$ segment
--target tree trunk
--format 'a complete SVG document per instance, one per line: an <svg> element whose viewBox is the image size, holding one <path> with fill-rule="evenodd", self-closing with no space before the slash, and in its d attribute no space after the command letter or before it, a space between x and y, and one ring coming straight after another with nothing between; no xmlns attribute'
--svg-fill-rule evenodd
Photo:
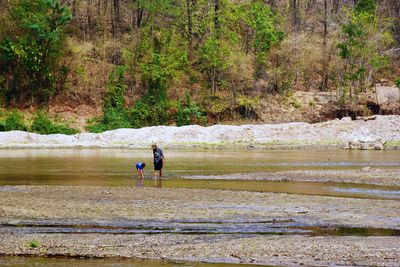
<svg viewBox="0 0 400 267"><path fill-rule="evenodd" d="M92 18L91 11L92 0L88 0L86 3L86 35L87 38L90 39L91 33Z"/></svg>
<svg viewBox="0 0 400 267"><path fill-rule="evenodd" d="M120 38L120 0L113 0L113 4L112 21L112 28L113 38L116 40Z"/></svg>
<svg viewBox="0 0 400 267"><path fill-rule="evenodd" d="M400 1L398 0L392 0L387 2L389 6L388 7L390 13L390 17L393 18L393 31L394 35L399 45L400 43Z"/></svg>
<svg viewBox="0 0 400 267"><path fill-rule="evenodd" d="M293 30L294 32L298 32L299 28L299 24L298 9L298 0L291 0L292 18L292 24Z"/></svg>
<svg viewBox="0 0 400 267"><path fill-rule="evenodd" d="M276 0L268 0L268 3L272 10L273 8L273 11L276 7Z"/></svg>
<svg viewBox="0 0 400 267"><path fill-rule="evenodd" d="M140 8L139 2L137 2L136 17L136 28L138 29L140 28L142 24L143 18L144 9L141 6Z"/></svg>
<svg viewBox="0 0 400 267"><path fill-rule="evenodd" d="M217 40L218 39L220 38L220 23L219 19L220 5L220 0L213 0L214 4L214 18L213 16L214 26Z"/></svg>
<svg viewBox="0 0 400 267"><path fill-rule="evenodd" d="M189 62L192 62L193 58L193 34L192 17L192 13L194 4L193 0L186 0L187 21L187 30L188 46Z"/></svg>
<svg viewBox="0 0 400 267"><path fill-rule="evenodd" d="M322 80L321 89L324 91L326 91L328 87L328 65L329 63L327 57L327 52L328 54L327 47L327 39L328 31L327 27L328 27L327 23L328 15L328 9L327 0L324 0L324 16L323 25L324 29L323 34L323 69Z"/></svg>
<svg viewBox="0 0 400 267"><path fill-rule="evenodd" d="M78 0L73 0L72 5L72 13L73 17L76 17L77 1Z"/></svg>
<svg viewBox="0 0 400 267"><path fill-rule="evenodd" d="M340 0L332 0L331 11L331 13L336 14L338 13L340 2Z"/></svg>

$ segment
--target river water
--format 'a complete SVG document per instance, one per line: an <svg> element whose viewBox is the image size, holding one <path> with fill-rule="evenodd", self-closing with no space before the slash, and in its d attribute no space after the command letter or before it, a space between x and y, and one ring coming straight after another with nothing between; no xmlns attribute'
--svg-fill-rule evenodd
<svg viewBox="0 0 400 267"><path fill-rule="evenodd" d="M212 175L231 175L237 177L242 173L251 173L294 170L355 170L365 167L388 168L400 168L400 151L364 151L330 150L321 151L303 150L274 151L268 150L235 150L231 149L211 150L165 150L166 164L164 170L164 180L155 182L152 179L152 150L104 149L11 149L9 150L0 150L0 190L8 190L8 185L60 185L83 186L134 186L176 188L197 188L252 191L263 192L278 192L298 194L364 198L393 199L400 200L400 189L396 187L341 183L285 182L237 180L215 180L206 178ZM343 235L351 231L350 235L393 235L398 236L400 232L383 229L344 229L314 229L299 228L289 221L277 223L282 224L281 228L276 226L277 222L256 222L247 225L229 224L216 224L192 225L185 223L164 226L155 225L148 234L152 234L155 230L167 233L173 226L173 231L184 234L188 231L195 234L221 233L234 232L240 227L239 235L248 228L248 234L269 234L270 229L274 229L274 234L310 233L314 235ZM108 259L89 259L18 257L0 257L0 266L79 266L177 266L212 267L237 266L233 264L175 263L155 261ZM105 227L95 226L39 225L3 225L3 230L32 233L73 232L112 232L129 234L149 230L134 226L109 226ZM135 162L146 162L144 183L136 178ZM195 176L201 179L186 179ZM268 224L274 223L273 228Z"/></svg>
<svg viewBox="0 0 400 267"><path fill-rule="evenodd" d="M231 174L237 176L241 173L250 173L291 170L328 170L359 169L366 166L384 168L400 167L400 151L368 151L326 150L322 151L302 150L273 151L269 150L234 150L230 149L212 150L165 150L166 162L164 170L164 181L152 182L152 150L104 149L37 149L0 150L0 185L79 185L102 186L149 186L171 188L197 188L239 190L266 192L275 192L314 195L369 198L400 199L400 189L396 187L342 183L288 182L231 180L214 180L206 178L211 175ZM146 178L143 183L136 180L135 162L146 162L145 174ZM184 179L193 176L201 177L201 179Z"/></svg>

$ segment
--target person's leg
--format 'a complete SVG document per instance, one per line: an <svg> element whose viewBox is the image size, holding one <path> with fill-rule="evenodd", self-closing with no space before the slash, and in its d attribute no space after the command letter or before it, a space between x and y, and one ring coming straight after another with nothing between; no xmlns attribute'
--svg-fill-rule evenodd
<svg viewBox="0 0 400 267"><path fill-rule="evenodd" d="M154 179L157 179L157 170L154 170Z"/></svg>
<svg viewBox="0 0 400 267"><path fill-rule="evenodd" d="M162 174L163 162L162 160L159 164L158 168L159 170L159 176L161 180Z"/></svg>

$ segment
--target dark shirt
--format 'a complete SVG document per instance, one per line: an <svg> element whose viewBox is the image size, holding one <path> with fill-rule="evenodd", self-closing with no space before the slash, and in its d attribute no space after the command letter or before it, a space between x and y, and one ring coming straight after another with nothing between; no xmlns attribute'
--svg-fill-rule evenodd
<svg viewBox="0 0 400 267"><path fill-rule="evenodd" d="M155 149L153 149L154 164L155 163L163 162L162 161L163 157L163 153L161 149L157 148Z"/></svg>

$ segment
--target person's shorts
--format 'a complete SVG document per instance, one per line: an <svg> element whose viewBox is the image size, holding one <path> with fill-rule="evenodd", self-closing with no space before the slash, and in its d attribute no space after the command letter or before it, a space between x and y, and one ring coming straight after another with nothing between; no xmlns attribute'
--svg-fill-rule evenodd
<svg viewBox="0 0 400 267"><path fill-rule="evenodd" d="M157 162L154 162L154 170L156 171L160 171L161 170L163 166L163 162L161 161Z"/></svg>

